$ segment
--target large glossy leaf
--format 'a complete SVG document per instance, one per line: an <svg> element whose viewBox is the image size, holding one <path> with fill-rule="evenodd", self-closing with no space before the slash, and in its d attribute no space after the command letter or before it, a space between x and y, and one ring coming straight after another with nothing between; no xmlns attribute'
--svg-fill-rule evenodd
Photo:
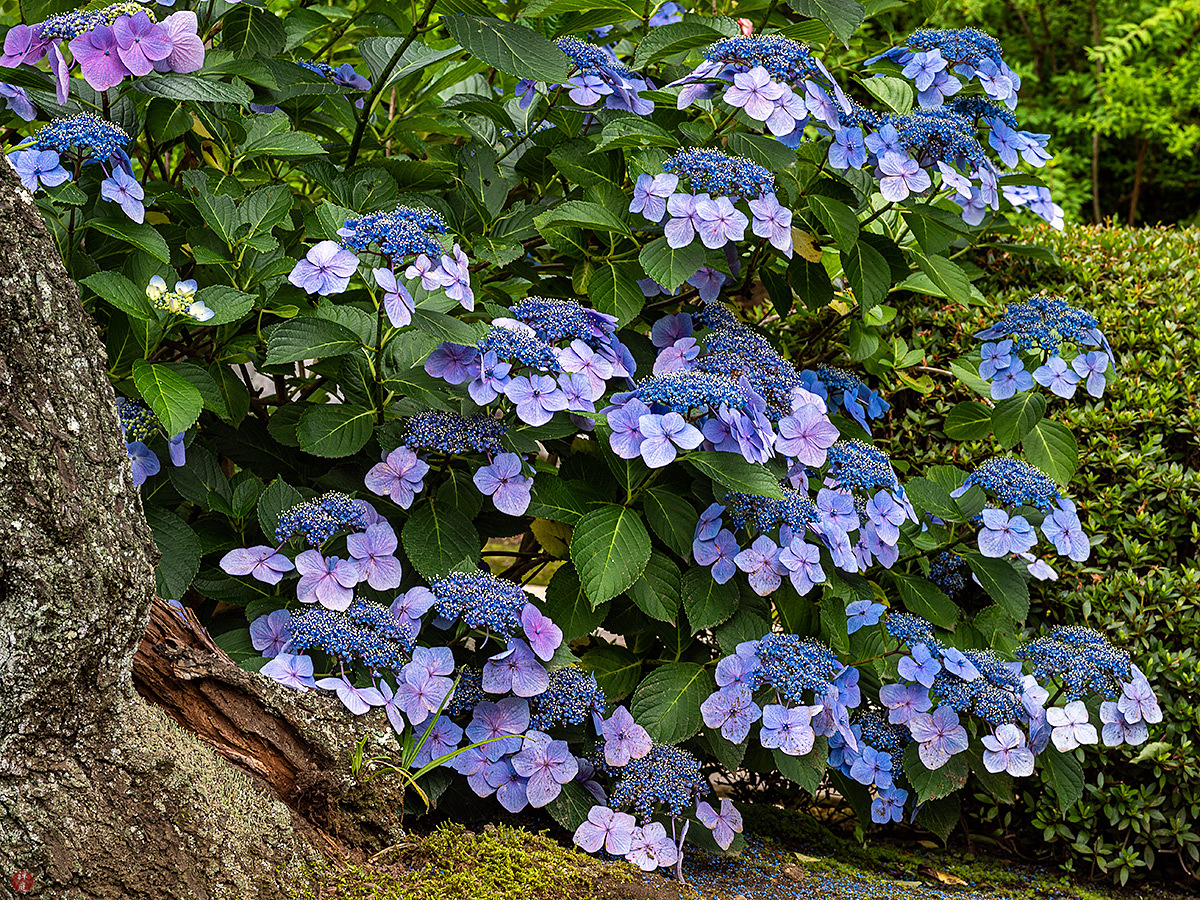
<svg viewBox="0 0 1200 900"><path fill-rule="evenodd" d="M712 677L704 667L695 663L670 663L655 670L643 679L634 694L630 709L636 721L643 726L654 741L673 744L690 738L701 729L700 705L715 688Z"/></svg>
<svg viewBox="0 0 1200 900"><path fill-rule="evenodd" d="M571 556L586 592L595 606L607 601L631 587L642 574L650 557L651 549L650 539L645 527L635 511L611 504L588 513L576 524L571 543Z"/></svg>
<svg viewBox="0 0 1200 900"><path fill-rule="evenodd" d="M171 436L183 433L196 422L203 408L204 402L200 391L184 377L163 365L149 363L144 360L137 360L133 365L133 381L142 397Z"/></svg>
<svg viewBox="0 0 1200 900"><path fill-rule="evenodd" d="M561 83L567 80L570 70L570 61L560 49L541 35L521 25L493 18L458 15L444 15L441 20L454 39L469 53L490 65L511 75L547 83Z"/></svg>
<svg viewBox="0 0 1200 900"><path fill-rule="evenodd" d="M720 451L700 451L686 454L683 459L707 477L733 491L776 499L784 499L778 482L764 465L749 462L738 454Z"/></svg>
<svg viewBox="0 0 1200 900"><path fill-rule="evenodd" d="M452 506L434 501L425 504L418 508L405 523L402 533L404 551L422 576L427 579L466 567L473 570L479 557L481 543L474 525Z"/></svg>

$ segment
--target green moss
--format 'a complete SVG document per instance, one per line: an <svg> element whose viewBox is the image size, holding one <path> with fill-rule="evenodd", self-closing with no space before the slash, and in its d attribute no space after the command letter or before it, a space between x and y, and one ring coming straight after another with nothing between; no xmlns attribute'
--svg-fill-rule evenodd
<svg viewBox="0 0 1200 900"><path fill-rule="evenodd" d="M474 833L457 824L444 824L425 837L417 837L365 865L352 867L334 876L329 886L334 896L347 900L574 900L597 896L597 881L628 881L631 877L629 868L623 865L604 865L581 853L562 846L541 833L535 834L505 825L488 826L480 833Z"/></svg>

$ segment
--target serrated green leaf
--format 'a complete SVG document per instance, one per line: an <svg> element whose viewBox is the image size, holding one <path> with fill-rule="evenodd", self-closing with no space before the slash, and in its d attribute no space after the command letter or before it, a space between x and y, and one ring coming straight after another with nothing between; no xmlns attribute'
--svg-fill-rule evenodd
<svg viewBox="0 0 1200 900"><path fill-rule="evenodd" d="M162 263L170 265L170 252L165 240L151 225L144 223L137 223L127 219L101 219L97 218L86 222L87 227L126 242L144 251Z"/></svg>
<svg viewBox="0 0 1200 900"><path fill-rule="evenodd" d="M623 646L602 643L583 654L581 661L583 667L594 674L607 699L611 702L618 702L632 692L637 685L640 678L642 664L640 658Z"/></svg>
<svg viewBox="0 0 1200 900"><path fill-rule="evenodd" d="M608 602L594 608L582 587L573 565L568 563L561 566L552 577L546 589L545 612L563 632L563 643L567 644L592 633L603 621L609 609Z"/></svg>
<svg viewBox="0 0 1200 900"><path fill-rule="evenodd" d="M238 105L248 104L253 98L253 92L241 79L234 78L229 83L195 75L173 73L165 75L154 74L140 77L131 83L136 90L149 95L175 100L196 102L227 103Z"/></svg>
<svg viewBox="0 0 1200 900"><path fill-rule="evenodd" d="M678 249L670 249L665 237L657 239L644 247L639 254L639 261L647 276L653 279L669 292L673 292L689 278L693 276L705 263L705 253L703 245L698 241L694 241L686 246Z"/></svg>
<svg viewBox="0 0 1200 900"><path fill-rule="evenodd" d="M632 236L629 226L616 215L601 205L587 201L568 200L535 217L534 222L539 231L546 227L556 225L565 225Z"/></svg>
<svg viewBox="0 0 1200 900"><path fill-rule="evenodd" d="M1030 598L1027 584L1009 560L987 558L976 552L967 552L965 557L969 566L988 595L1017 622L1024 622L1028 615L1030 606Z"/></svg>
<svg viewBox="0 0 1200 900"><path fill-rule="evenodd" d="M1040 758L1045 774L1045 779L1051 786L1057 798L1060 811L1065 814L1083 797L1085 782L1083 767L1072 752L1062 753L1052 750L1042 754Z"/></svg>
<svg viewBox="0 0 1200 900"><path fill-rule="evenodd" d="M654 146L658 147L675 148L679 147L679 141L663 128L639 117L626 117L615 119L604 126L596 152L621 148L638 148Z"/></svg>
<svg viewBox="0 0 1200 900"><path fill-rule="evenodd" d="M847 205L835 199L818 194L811 194L807 199L809 208L817 219L826 228L839 250L845 252L854 247L858 240L859 228L858 218Z"/></svg>
<svg viewBox="0 0 1200 900"><path fill-rule="evenodd" d="M968 776L967 760L962 753L950 757L939 769L930 770L920 758L919 753L920 745L915 741L907 745L904 753L902 766L904 773L917 793L918 802L939 799L950 795L964 786Z"/></svg>
<svg viewBox="0 0 1200 900"><path fill-rule="evenodd" d="M812 751L802 756L792 756L784 753L778 748L772 750L772 756L779 772L810 794L815 796L824 778L828 753L828 739L823 736L817 736Z"/></svg>
<svg viewBox="0 0 1200 900"><path fill-rule="evenodd" d="M722 33L700 22L688 21L681 21L650 29L644 38L638 43L633 64L635 69L642 69L664 58L696 48L706 46L722 38Z"/></svg>
<svg viewBox="0 0 1200 900"><path fill-rule="evenodd" d="M146 517L157 545L162 555L155 570L156 590L159 596L168 599L177 599L181 598L199 571L201 552L200 543L194 532L178 515L151 504L146 506Z"/></svg>
<svg viewBox="0 0 1200 900"><path fill-rule="evenodd" d="M719 451L698 451L686 454L681 459L715 482L733 491L781 500L783 495L778 482L765 466L747 461L738 454Z"/></svg>
<svg viewBox="0 0 1200 900"><path fill-rule="evenodd" d="M1078 448L1074 436L1066 426L1059 422L1044 418L1022 439L1022 448L1026 461L1038 468L1060 485L1068 485L1079 464Z"/></svg>
<svg viewBox="0 0 1200 900"><path fill-rule="evenodd" d="M267 541L274 542L276 529L278 527L280 515L284 510L303 502L303 495L281 478L277 478L264 489L257 502L256 513L262 531Z"/></svg>
<svg viewBox="0 0 1200 900"><path fill-rule="evenodd" d="M891 282L891 272L887 262L881 253L865 241L858 241L850 250L842 253L842 264L847 278L864 313L881 303L886 299Z"/></svg>
<svg viewBox="0 0 1200 900"><path fill-rule="evenodd" d="M124 312L132 318L143 320L155 320L155 315L144 289L140 289L124 276L116 272L102 271L82 279L82 283L111 305Z"/></svg>
<svg viewBox="0 0 1200 900"><path fill-rule="evenodd" d="M662 487L649 489L643 496L643 506L646 519L652 531L672 550L685 560L689 557L699 516L692 505L675 491ZM696 622L689 613L689 621Z"/></svg>
<svg viewBox="0 0 1200 900"><path fill-rule="evenodd" d="M1020 392L1010 398L998 402L992 413L992 424L995 435L1004 449L1010 449L1023 440L1043 418L1047 405L1046 400L1039 392Z"/></svg>
<svg viewBox="0 0 1200 900"><path fill-rule="evenodd" d="M582 583L593 604L598 605L625 591L638 580L650 559L651 545L648 533L636 512L609 503L583 516L575 526L571 544L571 556Z"/></svg>
<svg viewBox="0 0 1200 900"><path fill-rule="evenodd" d="M992 408L978 401L968 400L959 403L949 411L944 421L943 430L947 437L953 440L975 440L986 437L992 430Z"/></svg>
<svg viewBox="0 0 1200 900"><path fill-rule="evenodd" d="M636 263L616 262L599 260L595 271L587 282L587 294L595 309L618 318L618 328L623 328L638 317L647 299L638 284L639 271Z"/></svg>
<svg viewBox="0 0 1200 900"><path fill-rule="evenodd" d="M892 76L881 76L872 78L864 78L861 82L864 88L897 115L906 115L912 110L915 100L915 93L912 84L904 79Z"/></svg>
<svg viewBox="0 0 1200 900"><path fill-rule="evenodd" d="M270 333L267 344L266 365L273 365L312 359L325 359L344 355L361 348L361 341L351 330L335 322L314 316L300 316L277 325Z"/></svg>
<svg viewBox="0 0 1200 900"><path fill-rule="evenodd" d="M698 632L715 627L729 620L737 610L739 603L739 592L733 580L718 585L707 567L691 567L682 575L681 586L683 603L689 624Z"/></svg>
<svg viewBox="0 0 1200 900"><path fill-rule="evenodd" d="M132 376L138 391L162 424L168 435L172 436L183 433L196 422L203 408L203 398L199 390L186 379L163 365L152 364L143 360L136 360L132 368Z"/></svg>
<svg viewBox="0 0 1200 900"><path fill-rule="evenodd" d="M899 573L892 573L905 606L909 611L926 619L943 628L953 629L959 616L960 611L957 605L944 594L936 585L924 578L917 576L906 576Z"/></svg>
<svg viewBox="0 0 1200 900"><path fill-rule="evenodd" d="M444 15L441 21L458 44L469 53L491 66L511 75L546 83L563 83L568 79L571 67L568 57L553 43L532 30L521 25L492 18L457 15Z"/></svg>
<svg viewBox="0 0 1200 900"><path fill-rule="evenodd" d="M701 703L714 689L712 677L703 666L693 663L669 663L658 668L645 677L636 689L629 709L637 722L644 727L654 741L666 744L678 743L695 735L701 728Z"/></svg>
<svg viewBox="0 0 1200 900"><path fill-rule="evenodd" d="M788 0L788 4L801 15L817 19L823 23L843 44L848 46L850 38L865 18L865 7L855 0Z"/></svg>
<svg viewBox="0 0 1200 900"><path fill-rule="evenodd" d="M641 575L627 591L629 597L640 610L655 620L663 622L674 622L680 603L680 574L678 566L666 555L657 551L653 551Z"/></svg>
<svg viewBox="0 0 1200 900"><path fill-rule="evenodd" d="M307 453L326 458L338 458L350 456L359 451L370 439L375 422L376 413L374 409L339 403L314 405L307 408L300 417L295 434L300 446Z"/></svg>
<svg viewBox="0 0 1200 900"><path fill-rule="evenodd" d="M954 500L942 486L926 478L917 477L906 481L904 487L906 494L917 507L948 522L962 522L966 521Z"/></svg>
<svg viewBox="0 0 1200 900"><path fill-rule="evenodd" d="M404 551L422 576L427 579L448 574L463 565L464 561L470 562L472 569L479 558L481 543L475 526L452 506L434 501L421 505L403 525L402 538Z"/></svg>

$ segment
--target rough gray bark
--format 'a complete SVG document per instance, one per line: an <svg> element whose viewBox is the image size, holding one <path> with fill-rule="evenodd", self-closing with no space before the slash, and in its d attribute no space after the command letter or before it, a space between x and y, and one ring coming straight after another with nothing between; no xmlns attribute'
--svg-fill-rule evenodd
<svg viewBox="0 0 1200 900"><path fill-rule="evenodd" d="M34 896L72 898L281 897L319 862L293 813L142 699L133 690L130 667L146 625L153 592L156 554L121 442L103 348L34 205L8 165L0 164L0 564L0 884L19 868L34 874Z"/></svg>

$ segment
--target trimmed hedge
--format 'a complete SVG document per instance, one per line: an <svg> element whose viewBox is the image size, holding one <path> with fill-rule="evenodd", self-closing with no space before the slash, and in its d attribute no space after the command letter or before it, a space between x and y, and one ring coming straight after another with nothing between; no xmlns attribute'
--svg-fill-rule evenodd
<svg viewBox="0 0 1200 900"><path fill-rule="evenodd" d="M1166 718L1143 747L1077 751L1086 771L1084 799L1062 812L1050 787L1026 781L1013 806L1001 804L981 792L965 810L976 834L983 830L1014 850L1018 839L1032 841L1023 851L1057 859L1069 870L1126 881L1154 870L1155 879L1183 873L1165 871L1178 865L1192 879L1200 854L1200 418L1200 230L1079 228L1059 234L1044 228L1022 237L1055 252L1060 263L1038 262L993 251L977 262L989 272L982 286L986 304L902 308L896 329L910 344L925 347L929 368L946 368L954 358L977 345L970 335L1001 315L1004 305L1040 292L1056 293L1096 314L1119 359L1102 401L1080 392L1070 402L1053 397L1048 415L1067 421L1079 444L1080 466L1069 489L1094 540L1092 558L1036 591L1031 624L1083 624L1100 630L1138 659L1162 700ZM909 439L908 461L917 469L944 461L943 417L954 404L969 397L935 372L932 404L911 392L899 395L884 438ZM956 464L977 463L985 451L982 444L958 446Z"/></svg>

